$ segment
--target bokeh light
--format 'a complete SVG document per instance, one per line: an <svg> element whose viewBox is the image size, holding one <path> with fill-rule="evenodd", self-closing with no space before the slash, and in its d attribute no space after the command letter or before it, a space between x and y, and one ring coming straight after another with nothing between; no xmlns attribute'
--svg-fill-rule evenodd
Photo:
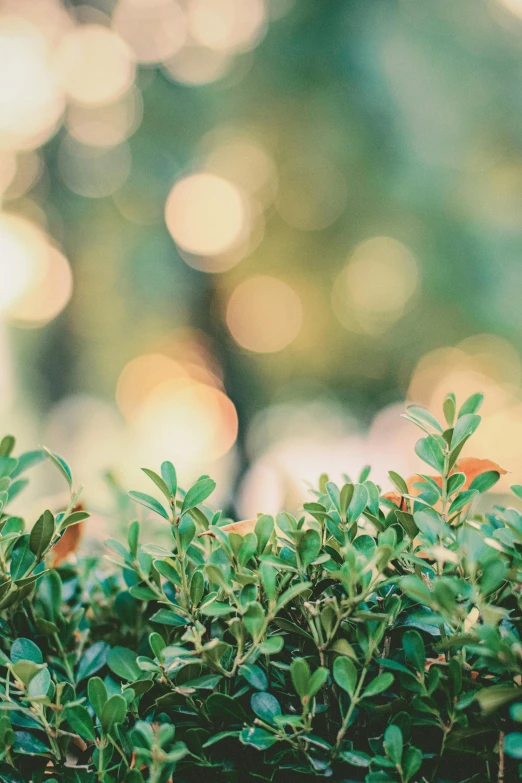
<svg viewBox="0 0 522 783"><path fill-rule="evenodd" d="M172 56L182 48L187 36L186 21L184 12L177 0L119 0L112 16L112 27L131 48L138 62L150 64L158 63Z"/></svg>
<svg viewBox="0 0 522 783"><path fill-rule="evenodd" d="M144 354L136 357L126 364L119 377L116 390L116 400L119 408L129 423L135 436L154 459L162 459L162 454L169 454L183 470L190 474L202 464L208 465L220 459L231 450L237 438L238 422L235 406L222 389L220 380L206 360L203 346L197 344L197 335L185 334L185 344L175 341L173 345L177 359L161 353Z"/></svg>
<svg viewBox="0 0 522 783"><path fill-rule="evenodd" d="M49 243L48 239L42 231L23 217L10 214L0 214L0 275L2 282L0 289L0 312L5 319L19 325L30 326L41 326L56 317L68 303L72 292L72 276L70 267L65 257Z"/></svg>
<svg viewBox="0 0 522 783"><path fill-rule="evenodd" d="M227 325L235 341L244 348L257 353L272 353L282 350L295 340L301 329L303 318L301 300L292 287L283 281L269 276L257 276L240 283L230 297L226 309L226 319Z"/></svg>
<svg viewBox="0 0 522 783"><path fill-rule="evenodd" d="M214 50L227 52L248 50L257 44L265 29L265 9L263 0L188 0L188 20L190 32L194 40L200 44Z"/></svg>
<svg viewBox="0 0 522 783"><path fill-rule="evenodd" d="M166 75L171 79L186 85L193 86L207 85L220 79L227 74L232 65L232 58L227 52L217 51L192 43L188 43L178 52L163 61L163 69Z"/></svg>
<svg viewBox="0 0 522 783"><path fill-rule="evenodd" d="M25 19L15 16L0 16L0 61L3 65L0 69L0 149L32 149L44 143L56 130L64 108L64 96L52 64L48 43L40 30Z"/></svg>
<svg viewBox="0 0 522 783"><path fill-rule="evenodd" d="M101 25L93 24L86 24L75 27L63 37L56 53L56 66L65 90L70 98L80 103L90 105L102 105L117 100L128 90L134 81L135 69L134 57L128 45L113 31Z"/></svg>
<svg viewBox="0 0 522 783"><path fill-rule="evenodd" d="M175 184L167 200L165 216L168 229L177 245L182 249L192 254L202 256L218 256L230 250L240 242L248 226L248 211L246 202L239 189L226 180L211 173L203 172L190 175Z"/></svg>
<svg viewBox="0 0 522 783"><path fill-rule="evenodd" d="M358 245L347 264L336 279L332 294L332 306L340 322L351 331L378 335L385 331L402 316L409 301L415 292L417 287L419 274L416 259L408 248L396 240L388 237L375 237Z"/></svg>

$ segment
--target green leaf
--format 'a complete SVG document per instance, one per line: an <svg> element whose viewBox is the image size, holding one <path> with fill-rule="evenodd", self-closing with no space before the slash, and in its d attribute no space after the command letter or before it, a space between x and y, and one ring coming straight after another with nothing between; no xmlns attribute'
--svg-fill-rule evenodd
<svg viewBox="0 0 522 783"><path fill-rule="evenodd" d="M122 724L125 720L127 709L127 703L124 697L119 694L113 694L106 702L103 707L100 720L103 730L110 735L113 731L116 725Z"/></svg>
<svg viewBox="0 0 522 783"><path fill-rule="evenodd" d="M36 561L33 553L30 547L30 535L24 535L17 540L13 548L12 552L10 568L10 574L13 581L23 578L28 575Z"/></svg>
<svg viewBox="0 0 522 783"><path fill-rule="evenodd" d="M450 392L445 396L443 403L443 410L444 414L448 427L453 427L455 419L456 409L456 398L454 393Z"/></svg>
<svg viewBox="0 0 522 783"><path fill-rule="evenodd" d="M190 598L193 606L197 606L200 602L204 594L205 588L205 582L203 573L199 570L195 570L191 578L189 591L190 593Z"/></svg>
<svg viewBox="0 0 522 783"><path fill-rule="evenodd" d="M44 446L43 449L47 455L56 466L66 480L71 490L73 483L71 470L69 466L65 460L60 456L54 452Z"/></svg>
<svg viewBox="0 0 522 783"><path fill-rule="evenodd" d="M281 707L276 697L269 693L265 692L255 692L251 698L251 707L254 713L262 720L267 723L273 724L276 716L281 715L282 712Z"/></svg>
<svg viewBox="0 0 522 783"><path fill-rule="evenodd" d="M354 485L350 483L343 484L340 494L340 508L341 516L345 518L351 501L354 493Z"/></svg>
<svg viewBox="0 0 522 783"><path fill-rule="evenodd" d="M89 518L91 513L84 511L76 511L63 518L58 517L60 520L59 524L60 530L63 530Z"/></svg>
<svg viewBox="0 0 522 783"><path fill-rule="evenodd" d="M250 727L242 730L239 736L242 743L246 745L251 745L260 750L267 750L278 740L275 736L264 729L257 727Z"/></svg>
<svg viewBox="0 0 522 783"><path fill-rule="evenodd" d="M259 648L260 652L265 655L274 655L278 653L283 649L284 645L284 640L282 636L270 636L260 643Z"/></svg>
<svg viewBox="0 0 522 783"><path fill-rule="evenodd" d="M105 684L101 678L97 676L89 678L87 685L87 689L89 701L94 711L98 718L101 718L102 712L108 698L108 693Z"/></svg>
<svg viewBox="0 0 522 783"><path fill-rule="evenodd" d="M84 652L79 662L76 677L78 682L90 677L102 668L106 663L107 654L110 648L106 642L100 640L96 642Z"/></svg>
<svg viewBox="0 0 522 783"><path fill-rule="evenodd" d="M406 783L416 776L422 765L423 755L421 750L415 747L410 746L405 751L402 763L404 776Z"/></svg>
<svg viewBox="0 0 522 783"><path fill-rule="evenodd" d="M117 646L109 650L107 657L107 664L113 673L120 677L129 681L138 680L141 676L141 670L136 661L137 657L137 653L127 648L121 646Z"/></svg>
<svg viewBox="0 0 522 783"><path fill-rule="evenodd" d="M185 627L188 623L187 619L168 609L164 608L157 611L149 620L153 622L175 627Z"/></svg>
<svg viewBox="0 0 522 783"><path fill-rule="evenodd" d="M349 523L352 523L359 519L360 515L362 514L368 503L368 490L364 484L355 484L353 495L348 508L348 519Z"/></svg>
<svg viewBox="0 0 522 783"><path fill-rule="evenodd" d="M184 516L178 526L178 531L180 539L182 553L186 552L195 535L196 531L195 523L190 516Z"/></svg>
<svg viewBox="0 0 522 783"><path fill-rule="evenodd" d="M262 554L274 530L274 520L272 516L268 515L262 515L257 519L254 531L257 539L257 554Z"/></svg>
<svg viewBox="0 0 522 783"><path fill-rule="evenodd" d="M452 450L469 437L475 432L481 421L481 417L471 413L462 415L460 412L459 417L453 431L451 443L451 448Z"/></svg>
<svg viewBox="0 0 522 783"><path fill-rule="evenodd" d="M353 766L364 768L367 768L370 764L372 758L365 753L361 752L346 751L342 751L340 755L342 759Z"/></svg>
<svg viewBox="0 0 522 783"><path fill-rule="evenodd" d="M224 694L218 693L213 693L207 698L205 706L210 717L228 723L243 724L246 719L246 715L240 703L236 700Z"/></svg>
<svg viewBox="0 0 522 783"><path fill-rule="evenodd" d="M396 724L391 724L385 730L383 743L386 754L391 761L397 766L401 764L403 749L403 738L401 729Z"/></svg>
<svg viewBox="0 0 522 783"><path fill-rule="evenodd" d="M254 640L257 640L262 633L265 625L265 613L260 603L256 601L248 604L247 610L243 616L243 622L248 632Z"/></svg>
<svg viewBox="0 0 522 783"><path fill-rule="evenodd" d="M318 555L321 549L321 537L317 531L313 529L307 529L300 539L297 548L302 567L306 570L313 561Z"/></svg>
<svg viewBox="0 0 522 783"><path fill-rule="evenodd" d="M307 661L303 658L294 658L290 667L290 672L293 685L296 693L302 698L307 695L310 677L310 668Z"/></svg>
<svg viewBox="0 0 522 783"><path fill-rule="evenodd" d="M459 411L458 416L459 420L463 415L472 414L476 414L480 408L482 404L485 396L481 393L476 393L472 395L464 402Z"/></svg>
<svg viewBox="0 0 522 783"><path fill-rule="evenodd" d="M495 485L498 481L500 477L500 472L494 471L488 471L475 477L469 486L469 490L471 491L475 490L481 493L485 492Z"/></svg>
<svg viewBox="0 0 522 783"><path fill-rule="evenodd" d="M353 662L347 656L338 656L335 660L333 666L333 677L337 685L350 695L350 697L353 697L357 683L357 671Z"/></svg>
<svg viewBox="0 0 522 783"><path fill-rule="evenodd" d="M94 742L96 737L94 726L92 719L87 708L82 705L76 705L71 707L67 707L66 718L74 733L76 733L80 738L89 740Z"/></svg>
<svg viewBox="0 0 522 783"><path fill-rule="evenodd" d="M15 752L24 755L34 756L37 755L46 755L51 753L50 749L46 744L29 732L23 731L14 731L14 744L13 748Z"/></svg>
<svg viewBox="0 0 522 783"><path fill-rule="evenodd" d="M388 475L395 486L401 495L409 495L409 490L405 480L397 473L394 471L389 471Z"/></svg>
<svg viewBox="0 0 522 783"><path fill-rule="evenodd" d="M511 491L520 499L522 499L522 485L518 484L514 484L510 486Z"/></svg>
<svg viewBox="0 0 522 783"><path fill-rule="evenodd" d="M379 694L386 690L393 684L394 676L388 672L384 672L372 680L366 687L363 692L362 697L363 698L371 697ZM348 660L347 658L342 660Z"/></svg>
<svg viewBox="0 0 522 783"><path fill-rule="evenodd" d="M131 498L141 505L158 514L169 521L169 515L162 505L153 497L144 493L136 491L132 491L128 493Z"/></svg>
<svg viewBox="0 0 522 783"><path fill-rule="evenodd" d="M194 507L200 504L210 496L216 487L216 482L206 476L205 478L199 479L187 492L183 501L181 512L182 514Z"/></svg>
<svg viewBox="0 0 522 783"><path fill-rule="evenodd" d="M411 417L428 426L433 428L440 433L442 433L443 429L435 417L426 409L419 406L411 405L406 408Z"/></svg>
<svg viewBox="0 0 522 783"><path fill-rule="evenodd" d="M426 654L424 642L422 636L417 630L412 629L406 631L402 637L402 645L406 657L418 672L422 672L423 674L426 660Z"/></svg>
<svg viewBox="0 0 522 783"><path fill-rule="evenodd" d="M431 435L418 440L415 446L415 452L420 459L429 465L440 473L442 473L444 469L444 456L438 443Z"/></svg>
<svg viewBox="0 0 522 783"><path fill-rule="evenodd" d="M276 605L276 612L277 612L297 596L307 591L311 588L311 584L306 582L297 583L288 588L280 597Z"/></svg>
<svg viewBox="0 0 522 783"><path fill-rule="evenodd" d="M161 473L163 480L168 488L171 497L175 497L177 490L177 478L176 471L173 465L170 461L164 461L161 466Z"/></svg>
<svg viewBox="0 0 522 783"><path fill-rule="evenodd" d="M31 530L29 542L30 548L33 553L37 558L41 557L48 547L55 533L55 522L53 514L47 509L38 519Z"/></svg>
<svg viewBox="0 0 522 783"><path fill-rule="evenodd" d="M151 470L146 468L142 468L142 470L155 484L166 498L166 499L170 501L171 495L169 488L161 476Z"/></svg>
<svg viewBox="0 0 522 783"><path fill-rule="evenodd" d="M328 680L329 670L323 667L319 667L310 677L307 690L307 694L311 700L315 696L325 683Z"/></svg>
<svg viewBox="0 0 522 783"><path fill-rule="evenodd" d="M15 663L20 660L28 660L38 664L43 663L43 656L41 650L32 640L25 638L18 638L12 644L10 656L12 662Z"/></svg>
<svg viewBox="0 0 522 783"><path fill-rule="evenodd" d="M235 608L231 605L213 600L205 604L200 607L200 612L207 616L226 616L231 614L235 612Z"/></svg>
<svg viewBox="0 0 522 783"><path fill-rule="evenodd" d="M257 665L249 664L245 664L239 667L239 672L247 681L252 687L259 691L264 691L268 686L268 681L265 672Z"/></svg>
<svg viewBox="0 0 522 783"><path fill-rule="evenodd" d="M28 698L30 699L41 700L46 698L52 683L51 682L51 677L48 668L46 667L38 672L30 679L27 690Z"/></svg>

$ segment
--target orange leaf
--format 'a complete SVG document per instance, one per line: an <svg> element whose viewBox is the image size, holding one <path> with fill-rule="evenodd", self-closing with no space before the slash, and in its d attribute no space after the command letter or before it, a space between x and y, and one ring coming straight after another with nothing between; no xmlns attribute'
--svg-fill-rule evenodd
<svg viewBox="0 0 522 783"><path fill-rule="evenodd" d="M57 543L53 548L51 552L51 563L53 567L57 567L71 554L77 551L82 536L83 528L83 522L80 522L67 528ZM72 512L84 511L86 507L81 503L77 503Z"/></svg>
<svg viewBox="0 0 522 783"><path fill-rule="evenodd" d="M80 522L67 528L53 549L51 554L52 558L52 566L55 567L59 566L68 556L76 551L79 545L81 539L83 527L83 522Z"/></svg>
<svg viewBox="0 0 522 783"><path fill-rule="evenodd" d="M219 528L220 530L227 533L235 533L244 536L250 533L254 532L257 520L243 520L238 522L230 523ZM198 535L198 537L209 535L215 538L212 528Z"/></svg>

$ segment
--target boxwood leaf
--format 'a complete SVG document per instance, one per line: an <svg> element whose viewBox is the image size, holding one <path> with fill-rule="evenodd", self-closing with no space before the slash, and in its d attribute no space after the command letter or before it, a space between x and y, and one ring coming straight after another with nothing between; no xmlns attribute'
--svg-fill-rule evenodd
<svg viewBox="0 0 522 783"><path fill-rule="evenodd" d="M242 730L240 734L240 741L244 744L253 746L259 750L265 750L271 747L277 742L277 738L275 736L264 729L257 727L250 727Z"/></svg>
<svg viewBox="0 0 522 783"><path fill-rule="evenodd" d="M113 732L114 728L117 724L122 724L125 720L127 709L127 703L124 697L119 694L113 694L106 702L103 707L101 717L100 719L103 730L109 734Z"/></svg>
<svg viewBox="0 0 522 783"><path fill-rule="evenodd" d="M29 542L30 548L34 555L38 558L45 552L51 541L55 532L55 522L53 514L47 509L38 519L31 530Z"/></svg>
<svg viewBox="0 0 522 783"><path fill-rule="evenodd" d="M144 493L136 491L130 491L129 496L136 502L161 516L169 521L169 515L161 504L153 497Z"/></svg>
<svg viewBox="0 0 522 783"><path fill-rule="evenodd" d="M333 666L333 676L337 685L353 697L357 682L357 671L353 662L351 659L345 656L338 656L335 660Z"/></svg>
<svg viewBox="0 0 522 783"><path fill-rule="evenodd" d="M268 723L274 723L274 718L282 713L281 707L276 697L267 692L257 692L252 695L251 700L251 707L255 714L262 720Z"/></svg>
<svg viewBox="0 0 522 783"><path fill-rule="evenodd" d="M187 492L183 501L181 510L182 514L206 500L214 490L216 486L216 482L207 477L205 477L198 480Z"/></svg>
<svg viewBox="0 0 522 783"><path fill-rule="evenodd" d="M113 673L124 679L131 681L141 678L141 670L136 661L137 657L137 653L127 648L120 646L116 646L107 652L107 664Z"/></svg>
<svg viewBox="0 0 522 783"><path fill-rule="evenodd" d="M103 667L106 663L107 654L110 648L106 642L100 640L89 647L84 653L80 659L77 671L77 681L80 682L84 679L89 678Z"/></svg>
<svg viewBox="0 0 522 783"><path fill-rule="evenodd" d="M388 672L384 672L375 678L367 685L362 694L362 698L365 698L377 695L388 689L392 684L394 680L394 676ZM341 659L345 661L349 659Z"/></svg>
<svg viewBox="0 0 522 783"><path fill-rule="evenodd" d="M96 737L94 727L93 721L89 712L85 706L81 705L75 705L75 706L67 708L66 717L69 724L75 733L83 739L94 741Z"/></svg>

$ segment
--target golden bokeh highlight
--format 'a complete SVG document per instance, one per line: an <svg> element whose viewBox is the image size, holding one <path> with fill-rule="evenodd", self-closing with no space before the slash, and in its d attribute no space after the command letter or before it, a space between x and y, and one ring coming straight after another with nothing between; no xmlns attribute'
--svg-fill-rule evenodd
<svg viewBox="0 0 522 783"><path fill-rule="evenodd" d="M44 232L25 218L15 215L2 213L0 217L0 275L2 279L2 286L0 290L0 313L3 319L20 326L41 326L53 319L63 310L71 297L73 285L72 274L68 261L56 248L52 246Z"/></svg>
<svg viewBox="0 0 522 783"><path fill-rule="evenodd" d="M165 454L170 454L172 459L179 464L188 465L214 461L225 455L233 446L237 438L238 426L237 414L233 403L222 390L189 380L185 382L167 381L154 388L138 411L135 425L143 432L154 433L158 450Z"/></svg>
<svg viewBox="0 0 522 783"><path fill-rule="evenodd" d="M33 149L48 140L57 129L64 107L64 96L51 61L51 52L47 41L39 29L22 17L12 16L0 16L0 62L4 65L0 70L0 149Z"/></svg>
<svg viewBox="0 0 522 783"><path fill-rule="evenodd" d="M157 353L151 353L139 356L127 363L120 374L116 389L116 402L123 415L130 420L147 398L157 386L167 381L173 381L190 378L189 374L182 364L163 354Z"/></svg>
<svg viewBox="0 0 522 783"><path fill-rule="evenodd" d="M65 35L56 51L55 62L64 88L69 98L82 104L93 105L101 105L113 102L122 96L133 84L135 73L135 61L130 47L113 30L98 24L84 24L74 28Z"/></svg>
<svg viewBox="0 0 522 783"><path fill-rule="evenodd" d="M187 27L185 14L179 3L174 0L119 0L115 8L112 18L112 27L131 48L138 62L146 64L155 64L174 56L183 46L187 37Z"/></svg>
<svg viewBox="0 0 522 783"><path fill-rule="evenodd" d="M226 180L211 173L205 172L191 175L177 182L172 189L166 202L165 215L167 227L175 242L182 250L197 256L218 256L229 251L240 243L248 229L249 216L246 200L238 188Z"/></svg>
<svg viewBox="0 0 522 783"><path fill-rule="evenodd" d="M282 350L295 340L301 330L303 319L303 313L301 301L297 293L286 283L276 278L268 276L256 276L245 281L238 286L229 298L226 310L226 322L234 340L241 346L255 353L272 353Z"/></svg>
<svg viewBox="0 0 522 783"><path fill-rule="evenodd" d="M375 335L382 334L404 314L407 304L417 289L419 276L416 258L405 245L390 237L376 237L365 241L357 246L350 259L335 281L332 293L332 305L335 313L341 324L351 331Z"/></svg>
<svg viewBox="0 0 522 783"><path fill-rule="evenodd" d="M222 389L220 381L213 368L205 363L205 346L197 346L188 334L188 348L185 352L180 342L176 359L161 353L146 354L133 358L123 369L117 382L116 395L117 405L133 429L139 433L153 449L155 453L169 454L171 459L175 459L183 469L190 471L198 465L211 463L221 458L231 450L237 438L238 426L237 414L233 403Z"/></svg>
<svg viewBox="0 0 522 783"><path fill-rule="evenodd" d="M189 30L194 41L210 49L229 53L234 52L246 51L252 48L258 43L265 31L266 26L265 15L265 8L263 0L188 0L187 9Z"/></svg>

